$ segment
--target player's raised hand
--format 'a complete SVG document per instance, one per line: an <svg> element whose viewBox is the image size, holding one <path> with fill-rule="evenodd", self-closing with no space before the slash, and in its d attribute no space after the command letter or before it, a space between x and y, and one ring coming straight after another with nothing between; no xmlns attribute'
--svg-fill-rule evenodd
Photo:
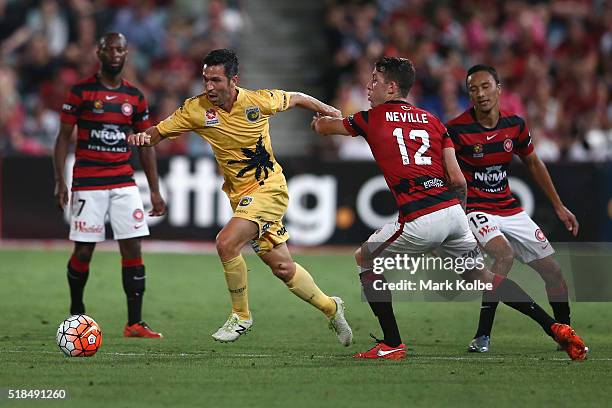
<svg viewBox="0 0 612 408"><path fill-rule="evenodd" d="M334 107L329 105L326 105L324 109L319 112L321 114L325 116L329 116L335 118L342 118L342 112Z"/></svg>
<svg viewBox="0 0 612 408"><path fill-rule="evenodd" d="M151 216L161 216L166 214L167 208L165 201L159 192L151 192L151 197L152 209L147 213Z"/></svg>
<svg viewBox="0 0 612 408"><path fill-rule="evenodd" d="M555 210L559 219L563 222L567 230L571 232L575 236L577 236L579 228L579 223L577 219L573 213L564 206L563 205Z"/></svg>
<svg viewBox="0 0 612 408"><path fill-rule="evenodd" d="M68 203L68 190L65 181L56 181L54 195L58 208L63 211Z"/></svg>
<svg viewBox="0 0 612 408"><path fill-rule="evenodd" d="M128 145L137 146L142 146L150 144L151 140L151 136L148 133L144 132L139 132L141 133L137 133L128 135L127 141Z"/></svg>
<svg viewBox="0 0 612 408"><path fill-rule="evenodd" d="M313 131L317 132L317 126L316 126L321 117L319 113L318 113L313 116L310 126Z"/></svg>

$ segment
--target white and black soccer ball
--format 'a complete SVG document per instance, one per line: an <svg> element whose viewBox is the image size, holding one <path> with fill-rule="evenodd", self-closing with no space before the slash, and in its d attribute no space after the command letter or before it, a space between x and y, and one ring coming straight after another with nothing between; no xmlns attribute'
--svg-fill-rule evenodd
<svg viewBox="0 0 612 408"><path fill-rule="evenodd" d="M98 324L90 317L86 315L72 315L66 319L59 325L56 336L56 341L58 346L65 355L72 357L85 357L92 356L97 352L101 345L102 339L102 332Z"/></svg>

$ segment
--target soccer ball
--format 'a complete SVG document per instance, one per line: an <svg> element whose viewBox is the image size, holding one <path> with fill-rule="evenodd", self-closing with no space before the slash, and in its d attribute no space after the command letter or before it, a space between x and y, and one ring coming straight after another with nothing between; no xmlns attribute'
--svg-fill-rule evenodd
<svg viewBox="0 0 612 408"><path fill-rule="evenodd" d="M97 352L101 345L102 339L102 333L98 324L90 317L86 315L72 315L62 322L59 326L56 336L56 341L58 346L67 356L76 357L85 357L92 356Z"/></svg>

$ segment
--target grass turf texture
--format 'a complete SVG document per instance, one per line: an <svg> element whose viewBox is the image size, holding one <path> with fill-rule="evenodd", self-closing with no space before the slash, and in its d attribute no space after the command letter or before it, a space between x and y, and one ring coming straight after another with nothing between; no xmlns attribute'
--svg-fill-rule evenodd
<svg viewBox="0 0 612 408"><path fill-rule="evenodd" d="M482 356L464 352L477 324L478 302L446 303L403 302L394 305L409 356L405 361L355 361L350 355L370 348L369 333L381 334L367 304L362 302L351 254L296 256L296 260L309 270L326 293L342 296L348 307L347 315L355 333L355 344L347 348L341 347L320 313L291 294L255 256L248 256L250 303L254 318L253 330L234 344L215 343L210 336L228 317L229 300L220 263L214 255L144 254L148 277L143 318L155 329L164 332L164 340L122 338L127 313L121 281L119 253L96 252L85 294L86 311L100 324L104 334L101 350L92 358L66 358L54 343L57 326L67 315L69 297L65 271L69 251L4 251L0 251L2 315L0 324L0 387L4 392L0 406L76 406L99 407L236 406L295 407L450 406L601 406L608 405L611 390L612 348L609 341L612 313L608 303L574 303L572 316L576 327L591 349L590 360L580 363L570 362L536 324L505 306L500 306L493 335L492 351ZM66 389L67 401L7 401L6 388Z"/></svg>

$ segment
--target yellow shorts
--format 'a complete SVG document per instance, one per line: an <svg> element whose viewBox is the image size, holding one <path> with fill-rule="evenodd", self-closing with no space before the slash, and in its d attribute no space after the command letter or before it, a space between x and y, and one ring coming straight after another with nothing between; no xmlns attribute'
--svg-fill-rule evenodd
<svg viewBox="0 0 612 408"><path fill-rule="evenodd" d="M274 247L287 241L290 235L282 223L282 218L286 211L289 199L287 191L287 186L283 184L279 186L271 186L265 185L247 195L243 196L239 199L230 203L234 211L233 216L249 220L255 222L259 228L258 237L250 242L254 250L258 255L262 255L268 252Z"/></svg>

